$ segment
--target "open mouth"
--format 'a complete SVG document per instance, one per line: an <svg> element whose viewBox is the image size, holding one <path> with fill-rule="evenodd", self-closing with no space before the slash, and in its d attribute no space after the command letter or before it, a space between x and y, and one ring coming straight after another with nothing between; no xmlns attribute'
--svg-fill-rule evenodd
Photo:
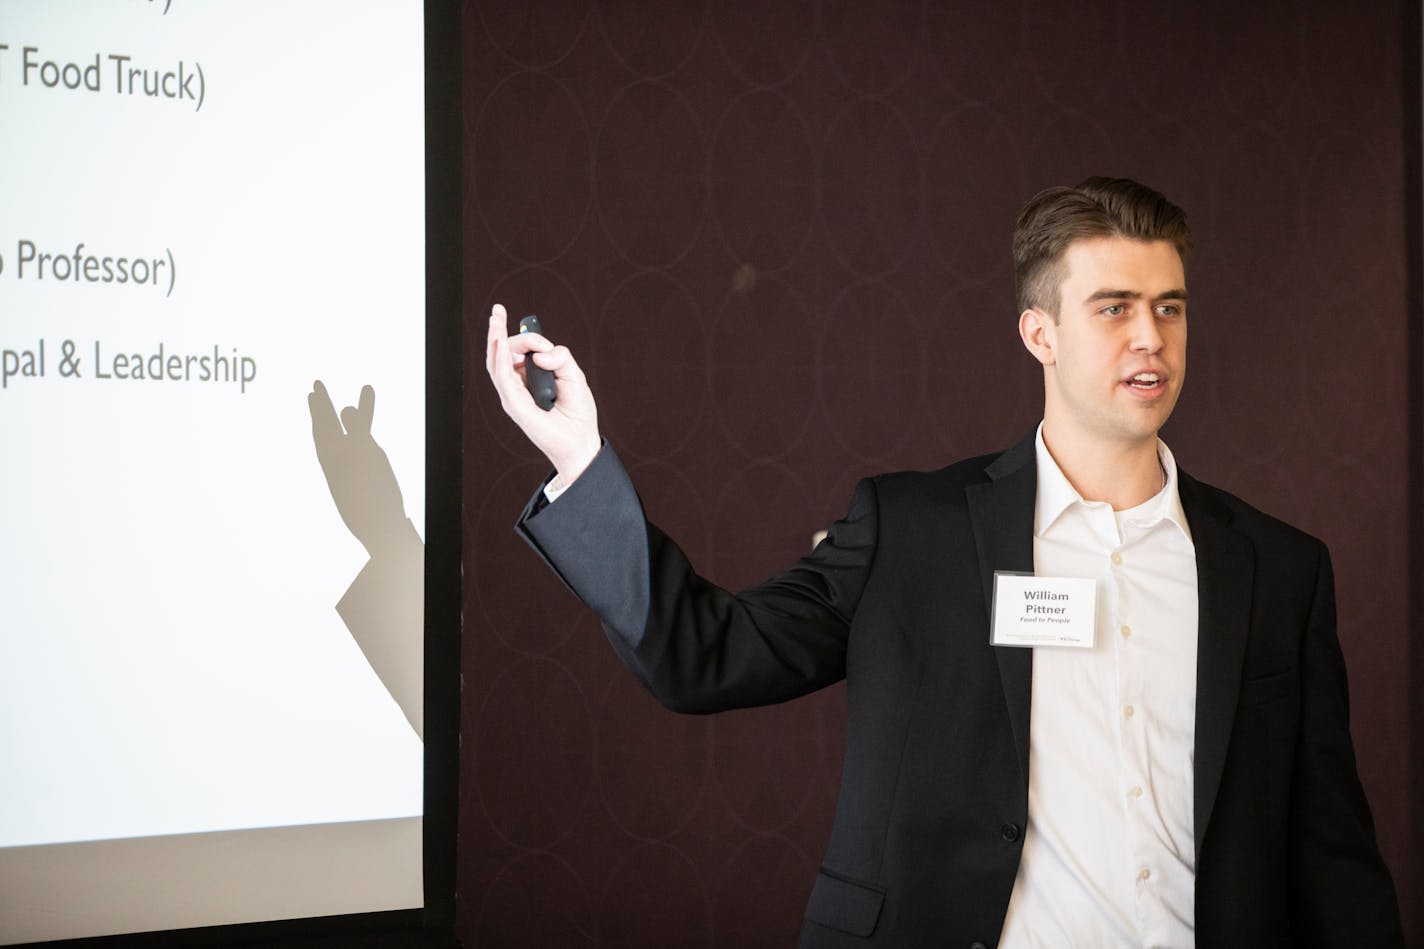
<svg viewBox="0 0 1424 949"><path fill-rule="evenodd" d="M1165 376L1155 372L1140 372L1124 380L1124 385L1133 390L1141 393L1148 394L1159 391L1165 387Z"/></svg>

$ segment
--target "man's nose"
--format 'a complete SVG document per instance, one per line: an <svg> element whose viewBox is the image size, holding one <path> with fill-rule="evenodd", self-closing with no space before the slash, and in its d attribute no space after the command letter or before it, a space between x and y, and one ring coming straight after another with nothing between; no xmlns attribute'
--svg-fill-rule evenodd
<svg viewBox="0 0 1424 949"><path fill-rule="evenodd" d="M1131 325L1130 343L1132 350L1137 352L1154 353L1160 350L1163 344L1162 338L1155 315L1151 307L1145 307L1134 312Z"/></svg>

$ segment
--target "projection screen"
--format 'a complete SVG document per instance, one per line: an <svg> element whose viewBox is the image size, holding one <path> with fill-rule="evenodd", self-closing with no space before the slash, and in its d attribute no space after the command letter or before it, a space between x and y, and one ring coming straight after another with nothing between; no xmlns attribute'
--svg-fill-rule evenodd
<svg viewBox="0 0 1424 949"><path fill-rule="evenodd" d="M0 113L6 133L0 188L0 427L5 459L0 534L0 944L422 906L422 576L425 499L425 213L422 4L392 0L6 0L0 26Z"/></svg>

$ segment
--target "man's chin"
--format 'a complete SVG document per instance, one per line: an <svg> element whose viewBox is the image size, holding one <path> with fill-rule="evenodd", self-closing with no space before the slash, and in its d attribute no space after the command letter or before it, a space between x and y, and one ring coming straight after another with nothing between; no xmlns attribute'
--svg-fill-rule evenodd
<svg viewBox="0 0 1424 949"><path fill-rule="evenodd" d="M1155 401L1132 406L1123 421L1125 428L1137 436L1155 438L1168 421L1174 409L1176 400L1175 393L1170 393Z"/></svg>
<svg viewBox="0 0 1424 949"><path fill-rule="evenodd" d="M1170 412L1141 412L1132 417L1120 420L1115 433L1118 440L1124 443L1134 445L1146 442L1155 442L1161 430L1170 416Z"/></svg>

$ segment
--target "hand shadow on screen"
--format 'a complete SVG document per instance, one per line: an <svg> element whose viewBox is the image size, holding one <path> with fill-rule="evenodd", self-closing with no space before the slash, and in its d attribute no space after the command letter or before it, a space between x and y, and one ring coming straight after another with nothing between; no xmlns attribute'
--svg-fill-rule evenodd
<svg viewBox="0 0 1424 949"><path fill-rule="evenodd" d="M357 406L346 406L338 415L323 383L317 380L308 396L313 438L317 457L342 520L367 551L370 559L335 607L370 665L423 741L423 610L424 544L405 513L402 495L386 453L371 436L375 399L373 387L363 386Z"/></svg>

